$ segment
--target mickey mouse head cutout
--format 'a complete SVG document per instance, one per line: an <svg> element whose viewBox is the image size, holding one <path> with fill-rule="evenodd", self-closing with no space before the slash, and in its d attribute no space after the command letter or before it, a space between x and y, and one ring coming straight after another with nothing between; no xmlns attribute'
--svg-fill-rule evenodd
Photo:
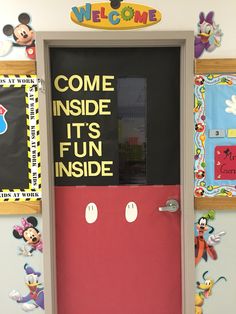
<svg viewBox="0 0 236 314"><path fill-rule="evenodd" d="M18 25L14 28L12 25L8 24L3 27L3 33L7 36L9 37L13 35L14 41L16 42L13 42L13 46L18 47L26 47L26 51L27 55L30 59L35 59L35 34L31 27L27 24L30 22L30 16L26 13L21 13L18 17L20 24Z"/></svg>

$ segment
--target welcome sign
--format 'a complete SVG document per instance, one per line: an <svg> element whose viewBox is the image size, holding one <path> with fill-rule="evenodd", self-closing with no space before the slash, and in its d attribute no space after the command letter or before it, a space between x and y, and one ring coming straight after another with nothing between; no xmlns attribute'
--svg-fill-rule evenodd
<svg viewBox="0 0 236 314"><path fill-rule="evenodd" d="M128 29L141 28L153 25L158 23L161 19L161 12L149 6L131 3L121 3L119 9L113 9L110 2L104 2L102 3L87 3L83 6L77 7L73 7L71 13L71 20L75 23L82 26L99 29L116 30L123 30Z"/></svg>

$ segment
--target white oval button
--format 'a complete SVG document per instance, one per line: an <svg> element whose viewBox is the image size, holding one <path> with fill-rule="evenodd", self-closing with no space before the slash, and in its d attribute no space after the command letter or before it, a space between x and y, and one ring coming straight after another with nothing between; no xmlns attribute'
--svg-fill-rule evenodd
<svg viewBox="0 0 236 314"><path fill-rule="evenodd" d="M85 213L85 218L87 222L88 223L90 224L95 222L97 220L98 216L98 211L97 207L95 203L89 203L86 208Z"/></svg>
<svg viewBox="0 0 236 314"><path fill-rule="evenodd" d="M135 202L129 202L126 206L125 213L125 217L127 221L128 222L132 223L133 222L137 219L138 214L138 210L137 206Z"/></svg>

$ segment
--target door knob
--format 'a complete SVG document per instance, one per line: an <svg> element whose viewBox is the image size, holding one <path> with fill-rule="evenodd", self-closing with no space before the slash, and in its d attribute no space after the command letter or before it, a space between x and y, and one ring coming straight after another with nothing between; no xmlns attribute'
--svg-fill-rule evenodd
<svg viewBox="0 0 236 314"><path fill-rule="evenodd" d="M166 205L165 207L159 207L159 211L166 212L175 212L179 209L179 205L178 201L174 200L167 200Z"/></svg>

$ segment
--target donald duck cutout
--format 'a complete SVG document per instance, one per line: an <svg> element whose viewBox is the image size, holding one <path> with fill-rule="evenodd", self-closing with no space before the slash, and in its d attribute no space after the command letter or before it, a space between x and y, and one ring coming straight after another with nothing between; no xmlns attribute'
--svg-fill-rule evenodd
<svg viewBox="0 0 236 314"><path fill-rule="evenodd" d="M36 272L32 267L25 263L24 268L24 269L26 273L25 282L30 291L26 296L21 296L21 295L18 291L14 290L10 292L9 297L17 302L22 304L22 309L26 312L28 312L38 308L44 309L44 290L43 286L39 283L39 278L42 274L40 272Z"/></svg>

